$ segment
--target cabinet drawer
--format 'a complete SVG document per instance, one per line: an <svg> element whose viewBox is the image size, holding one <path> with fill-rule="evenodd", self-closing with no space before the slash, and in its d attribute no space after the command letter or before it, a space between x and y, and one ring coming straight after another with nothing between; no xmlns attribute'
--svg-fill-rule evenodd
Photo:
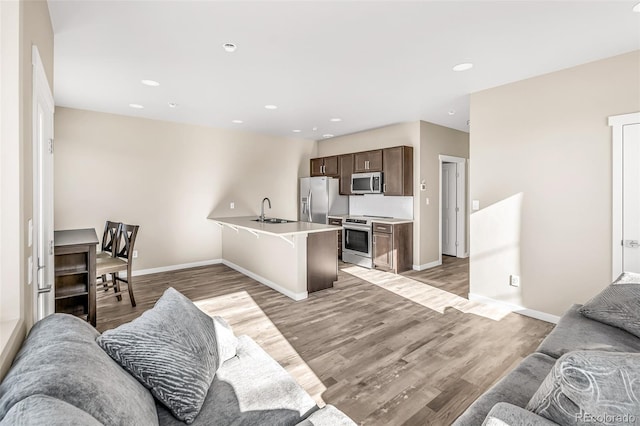
<svg viewBox="0 0 640 426"><path fill-rule="evenodd" d="M389 224L375 223L374 221L373 226L373 232L392 233L393 227L393 225Z"/></svg>
<svg viewBox="0 0 640 426"><path fill-rule="evenodd" d="M340 226L342 226L342 219L329 218L329 225Z"/></svg>

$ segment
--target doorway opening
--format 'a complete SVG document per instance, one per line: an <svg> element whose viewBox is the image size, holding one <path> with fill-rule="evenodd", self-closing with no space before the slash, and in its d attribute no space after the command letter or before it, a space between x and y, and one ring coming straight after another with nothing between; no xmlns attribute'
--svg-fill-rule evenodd
<svg viewBox="0 0 640 426"><path fill-rule="evenodd" d="M439 229L439 246L440 260L442 264L442 255L463 258L468 257L467 217L467 210L466 171L467 159L459 157L439 155L440 169L440 192Z"/></svg>

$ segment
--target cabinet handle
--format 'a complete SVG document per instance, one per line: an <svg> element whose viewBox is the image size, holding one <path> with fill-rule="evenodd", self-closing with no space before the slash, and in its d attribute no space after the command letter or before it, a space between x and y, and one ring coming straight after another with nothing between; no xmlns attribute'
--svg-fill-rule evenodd
<svg viewBox="0 0 640 426"><path fill-rule="evenodd" d="M365 169L367 169L368 171L369 167L369 161L367 161L369 160L365 161Z"/></svg>
<svg viewBox="0 0 640 426"><path fill-rule="evenodd" d="M324 165L322 165L320 171L321 174L324 174Z"/></svg>

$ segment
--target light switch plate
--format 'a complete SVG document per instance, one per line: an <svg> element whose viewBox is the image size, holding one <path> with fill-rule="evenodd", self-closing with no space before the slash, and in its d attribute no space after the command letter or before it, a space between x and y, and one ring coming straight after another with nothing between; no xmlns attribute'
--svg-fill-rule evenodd
<svg viewBox="0 0 640 426"><path fill-rule="evenodd" d="M472 200L472 210L475 211L479 210L480 209L479 204L479 200Z"/></svg>
<svg viewBox="0 0 640 426"><path fill-rule="evenodd" d="M230 209L235 209L235 204L234 202L230 202Z"/></svg>

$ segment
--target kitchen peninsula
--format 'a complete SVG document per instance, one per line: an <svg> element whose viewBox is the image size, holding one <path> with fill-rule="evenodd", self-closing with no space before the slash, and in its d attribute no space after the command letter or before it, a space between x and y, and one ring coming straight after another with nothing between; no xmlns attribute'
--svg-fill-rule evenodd
<svg viewBox="0 0 640 426"><path fill-rule="evenodd" d="M222 249L223 263L295 300L307 299L309 293L332 287L337 278L338 258L337 246L338 232L342 227L306 222L297 222L273 223L256 221L256 216L237 217L209 218L221 227Z"/></svg>

